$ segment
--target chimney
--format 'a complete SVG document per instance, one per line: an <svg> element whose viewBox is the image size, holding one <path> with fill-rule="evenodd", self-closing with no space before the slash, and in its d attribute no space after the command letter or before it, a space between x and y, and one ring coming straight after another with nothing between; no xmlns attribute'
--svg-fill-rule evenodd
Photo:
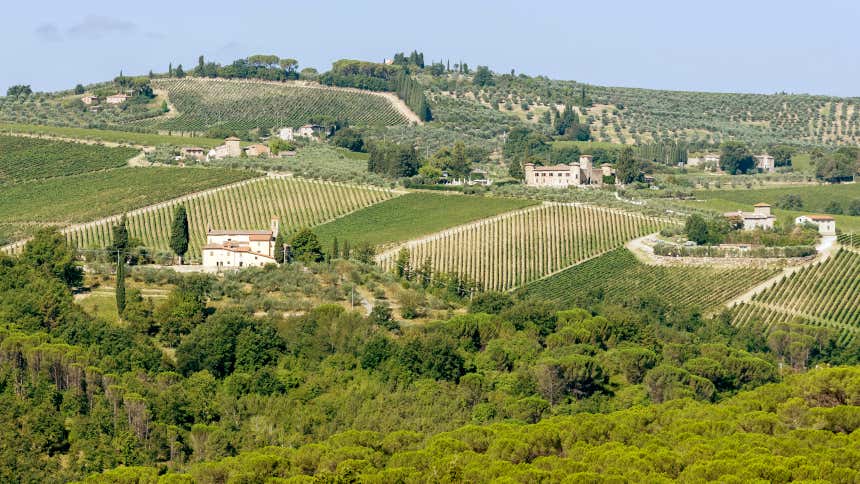
<svg viewBox="0 0 860 484"><path fill-rule="evenodd" d="M277 238L277 237L279 233L279 217L275 216L271 218L270 227L270 231L271 229L273 239Z"/></svg>

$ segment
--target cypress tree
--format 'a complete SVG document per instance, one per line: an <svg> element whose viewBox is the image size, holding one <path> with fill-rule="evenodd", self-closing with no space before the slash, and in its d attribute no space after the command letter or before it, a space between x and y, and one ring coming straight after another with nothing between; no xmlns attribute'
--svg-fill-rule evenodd
<svg viewBox="0 0 860 484"><path fill-rule="evenodd" d="M111 249L120 253L121 253L124 258L129 248L129 238L127 228L127 219L125 214L123 214L118 225L113 226L113 243Z"/></svg>
<svg viewBox="0 0 860 484"><path fill-rule="evenodd" d="M180 259L180 266L183 262L183 258L188 249L189 243L189 230L187 214L184 205L180 205L175 212L171 230L170 246L173 251Z"/></svg>
<svg viewBox="0 0 860 484"><path fill-rule="evenodd" d="M331 250L332 258L338 258L340 255L338 242L337 237L334 237Z"/></svg>
<svg viewBox="0 0 860 484"><path fill-rule="evenodd" d="M277 236L275 240L274 255L276 260L279 264L283 264L285 262L284 257L284 245L286 242L283 231L279 231Z"/></svg>
<svg viewBox="0 0 860 484"><path fill-rule="evenodd" d="M117 263L115 293L116 298L117 314L121 317L126 306L125 269L125 262L122 257L118 257Z"/></svg>

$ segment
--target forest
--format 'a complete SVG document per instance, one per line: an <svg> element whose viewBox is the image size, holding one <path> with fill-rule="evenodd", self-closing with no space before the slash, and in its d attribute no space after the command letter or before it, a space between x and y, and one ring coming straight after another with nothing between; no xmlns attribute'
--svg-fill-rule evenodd
<svg viewBox="0 0 860 484"><path fill-rule="evenodd" d="M44 229L15 257L0 258L0 421L0 480L63 481L86 478L125 479L130 476L191 475L199 482L216 482L247 472L284 476L376 476L385 482L397 475L426 476L431 469L478 480L478 468L489 465L493 475L524 482L532 475L585 472L668 479L727 475L810 479L821 474L799 462L822 462L845 483L860 473L849 442L860 426L857 370L848 368L793 373L819 366L858 364L857 346L835 347L793 329L768 339L749 328L733 328L720 318L705 318L694 308L679 309L653 299L628 307L608 302L567 310L533 296L488 292L470 298L443 285L424 289L467 311L420 327L396 320L385 305L376 305L368 315L343 308L338 295L300 315L250 312L241 302L246 284L255 292L275 294L289 287L319 293L333 271L361 286L385 276L372 266L331 256L327 261L248 270L226 280L203 275L171 275L169 296L155 303L133 288L126 297L121 326L91 316L74 303L72 291L84 285L84 276L66 238ZM782 456L754 453L761 465L718 464L718 456L747 439L751 438ZM668 445L663 436L692 445L688 432L709 440L704 459ZM596 466L629 454L637 466ZM660 446L660 461L641 458L643 450ZM796 442L814 438L819 444L799 449ZM399 283L420 288L420 281ZM842 444L840 455L828 449Z"/></svg>

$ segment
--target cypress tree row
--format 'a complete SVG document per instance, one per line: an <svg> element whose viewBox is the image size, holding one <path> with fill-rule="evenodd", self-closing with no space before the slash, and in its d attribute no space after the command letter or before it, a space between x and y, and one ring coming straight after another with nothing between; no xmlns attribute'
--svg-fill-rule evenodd
<svg viewBox="0 0 860 484"><path fill-rule="evenodd" d="M392 89L397 95L401 99L417 114L422 121L431 121L433 118L431 110L426 98L423 88L418 82L411 78L407 72L402 71L392 80Z"/></svg>

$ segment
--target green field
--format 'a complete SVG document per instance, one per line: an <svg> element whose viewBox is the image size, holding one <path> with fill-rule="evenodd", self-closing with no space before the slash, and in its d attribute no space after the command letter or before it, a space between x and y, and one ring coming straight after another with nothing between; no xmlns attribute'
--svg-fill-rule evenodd
<svg viewBox="0 0 860 484"><path fill-rule="evenodd" d="M145 120L143 124L154 124L161 129L176 129L186 131L201 131L213 127L223 127L233 129L250 129L260 127L270 127L299 126L319 118L346 119L353 125L393 125L406 124L406 118L386 99L373 93L289 83L268 83L260 82L186 78L154 81L154 87L166 90L171 101L177 108L179 116L169 119Z"/></svg>
<svg viewBox="0 0 860 484"><path fill-rule="evenodd" d="M832 201L836 201L846 211L850 201L860 199L860 184L848 184L801 186L753 189L713 190L694 191L694 195L705 202L685 202L686 206L715 210L721 212L743 210L751 210L752 205L759 202L772 203L774 213L779 217L787 220L803 214L818 213L824 213L825 207ZM860 217L845 215L833 215L837 223L837 229L848 232L860 231ZM803 200L804 208L795 211L778 209L774 206L780 198L788 194L798 195Z"/></svg>
<svg viewBox="0 0 860 484"><path fill-rule="evenodd" d="M153 146L161 144L180 146L190 145L210 148L223 144L223 140L219 139L200 137L177 136L109 130L69 127L48 126L27 124L5 123L0 123L0 132L44 135L65 138L106 142L111 143Z"/></svg>
<svg viewBox="0 0 860 484"><path fill-rule="evenodd" d="M0 207L5 233L0 233L0 238L21 238L32 232L35 224L65 225L94 219L120 213L193 192L243 180L258 175L254 172L198 168L120 168L111 170L30 182L0 188Z"/></svg>
<svg viewBox="0 0 860 484"><path fill-rule="evenodd" d="M585 307L602 302L617 304L635 303L634 298L645 301L649 298L659 298L672 305L703 310L712 309L740 294L749 288L777 274L779 269L650 266L639 262L629 250L621 248L570 268L555 275L529 284L526 288L526 294L555 301L564 306L573 307Z"/></svg>
<svg viewBox="0 0 860 484"><path fill-rule="evenodd" d="M515 199L436 194L432 193L411 193L364 209L314 229L326 248L334 238L352 243L365 242L376 245L400 242L469 222L535 204L533 201Z"/></svg>
<svg viewBox="0 0 860 484"><path fill-rule="evenodd" d="M138 150L131 148L110 148L94 145L11 136L0 135L0 184L71 175L125 166L128 160L137 154Z"/></svg>

